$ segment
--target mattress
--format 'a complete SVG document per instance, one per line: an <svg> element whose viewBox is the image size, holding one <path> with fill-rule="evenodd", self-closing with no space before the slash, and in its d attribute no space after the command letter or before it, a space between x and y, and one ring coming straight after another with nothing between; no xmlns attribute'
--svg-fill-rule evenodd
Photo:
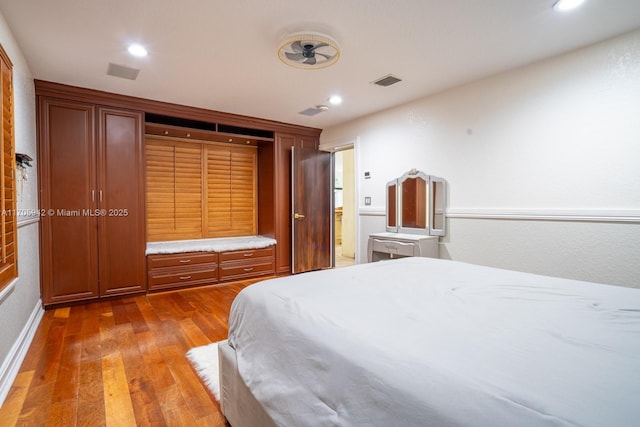
<svg viewBox="0 0 640 427"><path fill-rule="evenodd" d="M245 288L233 302L229 323L229 344L235 348L239 375L268 414L279 426L593 426L629 426L640 420L640 290L535 275L430 258L405 258L270 280Z"/></svg>

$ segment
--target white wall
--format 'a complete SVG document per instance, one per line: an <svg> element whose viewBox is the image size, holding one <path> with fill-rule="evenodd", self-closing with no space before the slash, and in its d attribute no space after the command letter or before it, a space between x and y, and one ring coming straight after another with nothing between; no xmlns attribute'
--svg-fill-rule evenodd
<svg viewBox="0 0 640 427"><path fill-rule="evenodd" d="M12 383L43 312L40 301L38 228L39 224L37 217L24 215L18 217L18 279L10 289L3 290L0 299L0 406ZM33 167L28 169L28 180L25 182L17 181L18 196L17 208L20 213L27 214L34 213L38 206L37 193L37 169L35 114L35 94L33 77L23 56L3 16L0 13L0 42L13 63L16 152L27 154L36 160Z"/></svg>
<svg viewBox="0 0 640 427"><path fill-rule="evenodd" d="M371 172L371 180L358 176L359 211L361 215L359 254L363 254L368 233L384 230L384 184L413 167L447 179L449 186L447 211L449 232L441 241L441 257L544 274L629 286L640 287L640 98L640 29L605 42L488 78L323 131L320 147L328 149L359 137L359 172ZM364 196L372 196L372 208L363 208Z"/></svg>

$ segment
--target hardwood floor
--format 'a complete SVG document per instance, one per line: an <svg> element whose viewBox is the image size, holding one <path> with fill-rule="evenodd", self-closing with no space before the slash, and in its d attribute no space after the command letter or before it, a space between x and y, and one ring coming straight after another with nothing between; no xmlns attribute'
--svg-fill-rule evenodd
<svg viewBox="0 0 640 427"><path fill-rule="evenodd" d="M355 258L351 257L347 257L342 255L342 245L337 245L336 243L335 248L335 267L339 268L340 267L350 266L355 264Z"/></svg>
<svg viewBox="0 0 640 427"><path fill-rule="evenodd" d="M18 375L0 412L0 426L41 426L225 426L218 404L193 370L185 355L190 348L226 339L228 312L235 295L252 281L238 284L209 287L111 300L46 311Z"/></svg>

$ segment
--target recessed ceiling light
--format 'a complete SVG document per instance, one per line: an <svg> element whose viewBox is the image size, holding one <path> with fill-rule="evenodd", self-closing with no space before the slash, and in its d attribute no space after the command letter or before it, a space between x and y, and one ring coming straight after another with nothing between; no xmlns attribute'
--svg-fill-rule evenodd
<svg viewBox="0 0 640 427"><path fill-rule="evenodd" d="M338 105L342 103L342 97L338 95L334 95L329 98L329 102L333 105Z"/></svg>
<svg viewBox="0 0 640 427"><path fill-rule="evenodd" d="M134 44L129 45L128 50L129 53L134 56L139 57L143 57L147 56L147 51L145 47L139 44L134 43Z"/></svg>
<svg viewBox="0 0 640 427"><path fill-rule="evenodd" d="M321 111L325 111L329 110L329 107L325 105L317 105L316 108Z"/></svg>
<svg viewBox="0 0 640 427"><path fill-rule="evenodd" d="M584 1L585 0L558 0L553 6L554 9L558 11L568 11L576 8L581 5Z"/></svg>

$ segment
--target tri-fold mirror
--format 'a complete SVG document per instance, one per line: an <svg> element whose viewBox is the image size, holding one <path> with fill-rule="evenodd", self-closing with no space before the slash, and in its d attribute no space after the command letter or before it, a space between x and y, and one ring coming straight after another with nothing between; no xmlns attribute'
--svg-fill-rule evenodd
<svg viewBox="0 0 640 427"><path fill-rule="evenodd" d="M387 203L386 208L386 230L390 232L444 236L446 232L445 210L446 202L446 181L442 178L429 175L415 169L413 169L400 177L387 183L386 194Z"/></svg>

